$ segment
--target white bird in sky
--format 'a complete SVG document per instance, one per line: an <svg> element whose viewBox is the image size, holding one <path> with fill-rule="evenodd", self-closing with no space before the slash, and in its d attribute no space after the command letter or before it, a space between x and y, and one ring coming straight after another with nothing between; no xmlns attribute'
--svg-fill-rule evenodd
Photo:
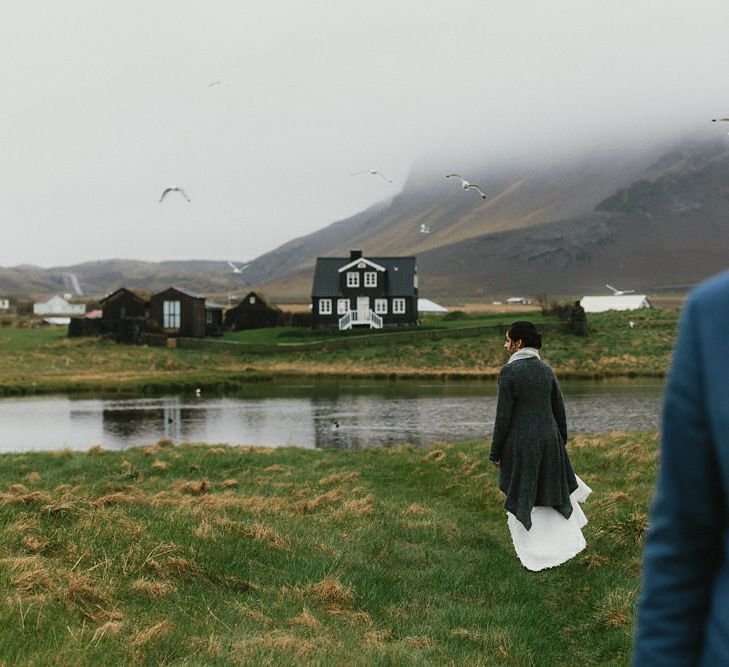
<svg viewBox="0 0 729 667"><path fill-rule="evenodd" d="M349 175L356 175L365 173L369 173L371 175L378 175L385 180L390 183L394 182L386 176L380 171L376 169L370 169L368 170L364 170L357 172L352 173Z"/></svg>
<svg viewBox="0 0 729 667"><path fill-rule="evenodd" d="M168 186L162 193L159 202L163 201L168 193L173 192L178 192L189 202L191 201L185 192L183 188L176 186Z"/></svg>
<svg viewBox="0 0 729 667"><path fill-rule="evenodd" d="M478 192L483 199L487 198L479 185L471 183L458 174L453 173L446 175L446 179L447 178L455 177L461 180L462 188L465 190L472 188Z"/></svg>
<svg viewBox="0 0 729 667"><path fill-rule="evenodd" d="M604 284L608 289L612 291L614 296L619 296L634 293L635 290L631 289L632 290L619 290L608 284Z"/></svg>
<svg viewBox="0 0 729 667"><path fill-rule="evenodd" d="M712 122L729 122L729 118L714 118L716 119L712 119Z"/></svg>
<svg viewBox="0 0 729 667"><path fill-rule="evenodd" d="M228 265L232 268L234 273L239 274L243 273L244 270L248 268L249 264L246 264L240 267L236 266L235 264L230 261L228 261Z"/></svg>
<svg viewBox="0 0 729 667"><path fill-rule="evenodd" d="M431 227L424 223L421 223L420 228L420 233L426 234L430 234L431 232Z"/></svg>
<svg viewBox="0 0 729 667"><path fill-rule="evenodd" d="M215 81L211 81L208 85L208 87L223 86L229 86L230 84L224 81L218 80L213 80Z"/></svg>

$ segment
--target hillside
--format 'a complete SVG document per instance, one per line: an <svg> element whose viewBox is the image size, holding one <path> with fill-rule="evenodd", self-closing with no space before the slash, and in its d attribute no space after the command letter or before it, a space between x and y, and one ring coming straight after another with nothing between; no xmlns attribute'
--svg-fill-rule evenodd
<svg viewBox="0 0 729 667"><path fill-rule="evenodd" d="M239 294L254 287L279 300L308 298L316 256L347 255L354 247L372 255L417 255L421 294L441 298L504 296L509 293L540 294L575 294L587 291L604 291L605 282L651 292L664 289L682 290L729 265L729 142L722 137L711 141L684 141L663 149L603 150L568 160L486 167L476 164L462 170L469 180L479 183L489 196L485 201L444 176L447 170L423 164L415 168L399 194L360 213L293 240L254 260L244 274L234 274L224 261L170 261L157 263L115 259L47 269L29 266L0 268L0 296L29 296L82 290L85 295L99 297L121 286L154 292L175 284L212 296ZM430 234L420 233L421 224L429 226Z"/></svg>
<svg viewBox="0 0 729 667"><path fill-rule="evenodd" d="M484 202L433 178L425 188L425 178L414 176L401 194L390 202L284 246L256 260L264 264L276 258L283 276L273 276L265 287L270 294L289 294L308 289L314 255L345 254L350 247L362 248L366 253L417 254L422 294L441 298L492 296L517 292L529 294L575 294L587 291L605 291L605 282L647 291L682 290L729 265L729 143L724 142L685 142L662 152L592 156L568 165L560 163L479 180L491 197ZM432 233L424 236L418 232L421 222L430 225ZM349 244L343 241L349 231Z"/></svg>

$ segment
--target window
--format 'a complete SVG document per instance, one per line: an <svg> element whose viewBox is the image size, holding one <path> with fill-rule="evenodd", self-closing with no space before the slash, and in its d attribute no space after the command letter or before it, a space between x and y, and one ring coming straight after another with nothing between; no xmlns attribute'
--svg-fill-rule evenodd
<svg viewBox="0 0 729 667"><path fill-rule="evenodd" d="M319 314L324 315L328 315L332 314L332 299L319 299Z"/></svg>
<svg viewBox="0 0 729 667"><path fill-rule="evenodd" d="M249 302L250 304L254 304L256 303L256 299L255 296L250 296L249 298Z"/></svg>
<svg viewBox="0 0 729 667"><path fill-rule="evenodd" d="M377 287L377 272L364 272L364 287Z"/></svg>
<svg viewBox="0 0 729 667"><path fill-rule="evenodd" d="M206 324L211 325L213 324L213 314L212 310L206 310Z"/></svg>
<svg viewBox="0 0 729 667"><path fill-rule="evenodd" d="M387 314L388 310L388 306L387 299L383 298L376 298L374 302L374 309L376 314Z"/></svg>
<svg viewBox="0 0 729 667"><path fill-rule="evenodd" d="M394 298L393 301L393 311L392 309L393 314L405 314L406 310L406 300L403 298Z"/></svg>
<svg viewBox="0 0 729 667"><path fill-rule="evenodd" d="M349 300L341 298L337 300L337 314L342 315L347 313L349 309Z"/></svg>
<svg viewBox="0 0 729 667"><path fill-rule="evenodd" d="M359 287L360 283L359 278L359 272L350 272L346 273L347 279L347 287Z"/></svg>
<svg viewBox="0 0 729 667"><path fill-rule="evenodd" d="M163 328L168 329L179 329L180 325L181 301L163 301Z"/></svg>
<svg viewBox="0 0 729 667"><path fill-rule="evenodd" d="M418 275L416 272L414 275L414 288L418 289Z"/></svg>

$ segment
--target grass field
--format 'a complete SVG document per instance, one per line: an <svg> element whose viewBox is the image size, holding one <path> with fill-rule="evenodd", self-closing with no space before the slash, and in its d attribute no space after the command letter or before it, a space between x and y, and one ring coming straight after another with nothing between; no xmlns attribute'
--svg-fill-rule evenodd
<svg viewBox="0 0 729 667"><path fill-rule="evenodd" d="M656 432L576 436L569 442L573 465L595 492L584 506L590 522L585 530L589 549L562 567L536 574L521 568L511 546L495 470L487 462L487 442L444 444L421 451L407 446L349 452L312 450L159 445L120 452L9 454L0 456L0 665L59 665L174 664L178 665L293 664L625 665L628 660L640 569L639 555L656 463Z"/></svg>
<svg viewBox="0 0 729 667"><path fill-rule="evenodd" d="M0 394L85 391L130 392L189 391L196 387L225 389L277 376L366 377L395 379L399 377L466 378L495 378L506 359L502 347L504 330L514 316L504 313L440 322L439 339L424 337L405 342L390 343L386 333L371 337L367 346L304 351L282 350L260 355L244 349L200 350L121 345L95 338L66 338L64 329L24 329L9 327L0 329ZM559 322L534 315L533 319L545 328L543 355L562 378L600 378L626 376L662 376L666 372L674 339L678 310L648 310L639 312L592 315L589 319L589 335L583 339L562 331ZM282 328L236 334L230 338L248 342L295 342L321 339L322 333ZM454 328L491 327L466 337L457 337ZM436 323L428 320L424 333L435 332ZM329 336L341 339L343 334L335 333Z"/></svg>

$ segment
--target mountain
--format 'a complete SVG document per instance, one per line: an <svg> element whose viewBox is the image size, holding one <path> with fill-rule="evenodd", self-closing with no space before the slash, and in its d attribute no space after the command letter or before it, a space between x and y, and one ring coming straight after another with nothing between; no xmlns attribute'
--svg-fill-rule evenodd
<svg viewBox="0 0 729 667"><path fill-rule="evenodd" d="M684 141L669 149L602 152L574 160L510 169L490 174L472 171L490 198L485 201L433 173L415 173L397 197L364 212L289 243L257 259L251 267L269 295L307 294L316 255L347 255L350 248L362 249L366 254L417 254L421 294L440 298L475 297L522 293L580 294L589 291L605 292L605 283L647 291L683 289L729 266L729 144L725 141ZM430 226L431 234L420 234L420 223Z"/></svg>
<svg viewBox="0 0 729 667"><path fill-rule="evenodd" d="M355 215L291 241L253 260L244 274L234 274L226 261L170 261L158 263L116 259L48 269L30 266L0 268L0 296L27 296L76 291L99 298L121 286L154 292L176 284L215 298L255 288L278 300L309 298L316 256L348 256L351 249L362 249L366 255L417 255L421 295L439 298L550 294L563 295L605 291L604 283L650 292L663 289L681 290L729 266L729 142L722 140L682 140L670 146L600 149L575 157L485 166L480 160L462 169L465 176L482 187L489 197L483 201L475 192L462 190L458 181L443 177L449 171L423 163L414 169L400 193ZM429 227L430 234L420 233L421 225Z"/></svg>

